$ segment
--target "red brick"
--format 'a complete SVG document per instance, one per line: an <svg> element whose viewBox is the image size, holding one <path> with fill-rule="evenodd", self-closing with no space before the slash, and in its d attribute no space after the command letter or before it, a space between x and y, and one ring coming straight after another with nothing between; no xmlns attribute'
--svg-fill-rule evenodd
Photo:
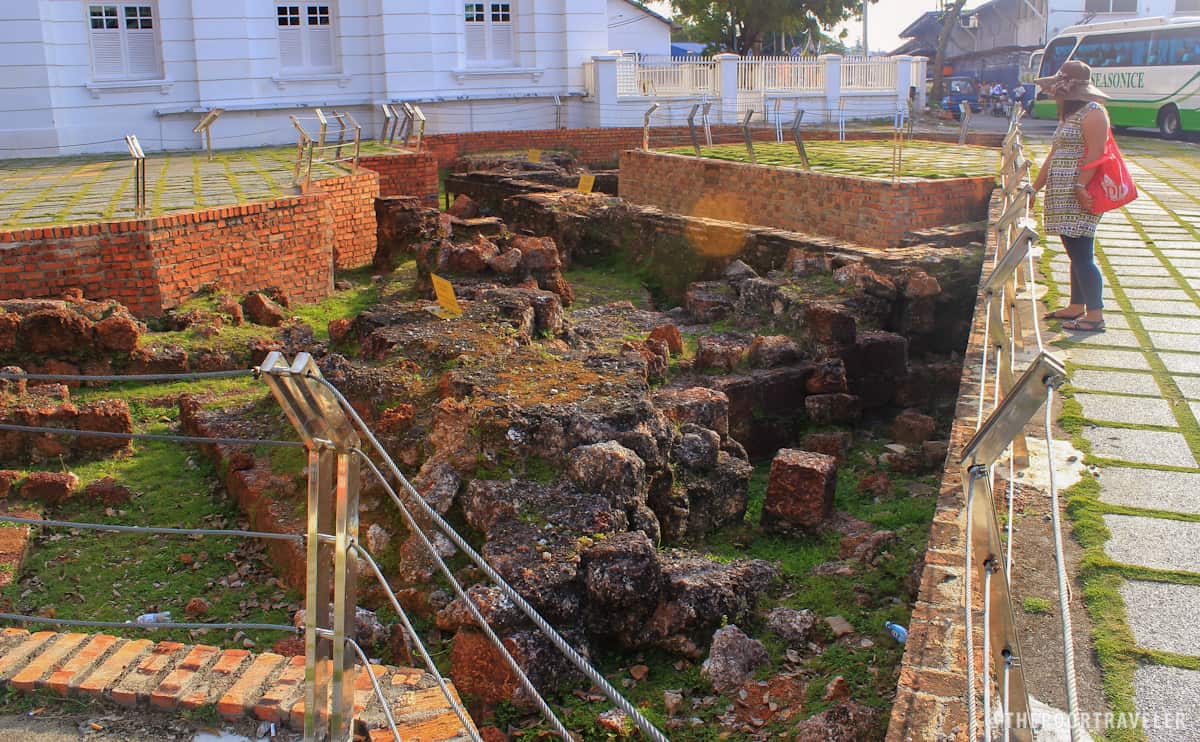
<svg viewBox="0 0 1200 742"><path fill-rule="evenodd" d="M52 641L43 646L43 650L30 658L22 669L12 677L10 681L13 687L23 691L30 691L39 686L39 682L53 670L83 643L88 635L76 633L60 634Z"/></svg>
<svg viewBox="0 0 1200 742"><path fill-rule="evenodd" d="M150 640L142 639L127 642L117 648L101 665L79 684L78 688L81 693L95 697L101 696L109 688L116 684L119 679L149 651L153 644Z"/></svg>
<svg viewBox="0 0 1200 742"><path fill-rule="evenodd" d="M250 666L246 668L230 689L222 696L217 705L218 713L227 720L237 720L250 713L272 675L284 665L286 658L272 653L264 653L255 658Z"/></svg>
<svg viewBox="0 0 1200 742"><path fill-rule="evenodd" d="M19 644L6 650L0 658L0 681L6 681L20 671L29 657L40 651L45 644L55 636L55 632L49 631L42 631L22 638Z"/></svg>
<svg viewBox="0 0 1200 742"><path fill-rule="evenodd" d="M253 714L258 720L279 723L283 723L288 720L290 708L302 696L305 671L305 656L294 656L289 659L283 671L254 706Z"/></svg>
<svg viewBox="0 0 1200 742"><path fill-rule="evenodd" d="M200 672L220 654L220 650L214 646L199 645L192 648L175 669L163 679L150 695L151 706L166 710L172 710L178 706L188 687Z"/></svg>
<svg viewBox="0 0 1200 742"><path fill-rule="evenodd" d="M62 696L67 696L71 690L76 689L81 681L97 662L112 647L120 641L117 637L101 634L92 636L86 644L68 661L50 675L46 682L48 688Z"/></svg>

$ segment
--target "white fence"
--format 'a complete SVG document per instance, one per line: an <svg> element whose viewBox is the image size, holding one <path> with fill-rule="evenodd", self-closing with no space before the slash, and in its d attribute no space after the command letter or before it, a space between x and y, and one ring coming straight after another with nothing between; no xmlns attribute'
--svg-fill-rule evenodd
<svg viewBox="0 0 1200 742"><path fill-rule="evenodd" d="M762 57L751 59L743 59L738 62L738 90L744 92L782 92L823 91L825 84L825 63L818 58Z"/></svg>
<svg viewBox="0 0 1200 742"><path fill-rule="evenodd" d="M926 59L906 56L888 57L768 57L744 58L729 54L697 58L640 57L615 53L594 57L585 69L587 97L581 102L589 126L641 126L649 114L661 125L679 125L697 102L710 104L713 121L726 124L740 123L748 112L755 111L757 121L777 124L803 110L806 122L887 117L908 113L910 101L919 109L924 106L924 75Z"/></svg>

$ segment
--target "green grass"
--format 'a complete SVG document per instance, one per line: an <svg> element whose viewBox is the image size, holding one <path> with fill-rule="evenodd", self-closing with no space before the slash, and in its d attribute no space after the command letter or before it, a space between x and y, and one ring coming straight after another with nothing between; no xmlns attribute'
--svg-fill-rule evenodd
<svg viewBox="0 0 1200 742"><path fill-rule="evenodd" d="M904 143L900 176L934 179L990 176L996 172L996 152L983 147L911 140ZM890 178L893 173L891 140L842 142L821 140L804 143L812 170L825 173L877 178ZM801 164L795 145L790 143L755 143L757 164L800 168ZM727 144L701 148L701 157L739 162L750 162L745 145ZM667 153L693 155L695 151L688 146L661 150Z"/></svg>
<svg viewBox="0 0 1200 742"><path fill-rule="evenodd" d="M1037 597L1026 597L1023 602L1023 608L1026 613L1036 615L1047 614L1051 612L1052 608L1052 603L1049 599Z"/></svg>

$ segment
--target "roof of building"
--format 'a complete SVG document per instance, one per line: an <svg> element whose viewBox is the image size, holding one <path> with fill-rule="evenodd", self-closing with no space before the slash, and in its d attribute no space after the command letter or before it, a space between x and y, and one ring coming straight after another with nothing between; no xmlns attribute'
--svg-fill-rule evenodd
<svg viewBox="0 0 1200 742"><path fill-rule="evenodd" d="M669 25L673 28L679 27L672 20L656 12L637 0L623 0L624 2L640 10L650 16L660 21Z"/></svg>

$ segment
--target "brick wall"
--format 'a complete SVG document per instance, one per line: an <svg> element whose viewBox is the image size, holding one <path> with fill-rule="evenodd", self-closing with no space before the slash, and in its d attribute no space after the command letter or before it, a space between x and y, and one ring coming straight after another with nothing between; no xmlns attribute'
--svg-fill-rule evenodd
<svg viewBox="0 0 1200 742"><path fill-rule="evenodd" d="M376 249L376 231L375 200L380 194L380 175L371 170L365 170L357 174L322 180L314 183L314 190L321 194L320 202L330 233L334 263L338 270L352 269L368 265L372 262ZM434 200L436 204L436 168L434 172L435 183Z"/></svg>
<svg viewBox="0 0 1200 742"><path fill-rule="evenodd" d="M902 179L899 183L847 176L632 150L621 155L620 196L635 203L657 206L670 212L818 234L874 247L898 246L909 231L984 220L987 202L995 183L992 177L937 180Z"/></svg>
<svg viewBox="0 0 1200 742"><path fill-rule="evenodd" d="M329 221L322 213L321 195L307 195L146 219L0 232L0 298L28 298L60 295L67 288L80 288L88 298L119 300L139 317L155 316L176 305L204 285L217 285L238 292L275 285L300 301L312 301L327 295L331 287L332 248Z"/></svg>
<svg viewBox="0 0 1200 742"><path fill-rule="evenodd" d="M966 690L965 630L963 618L963 545L965 541L965 503L959 462L964 447L974 434L979 390L978 374L985 334L986 303L982 295L977 298L970 338L965 352L957 406L935 514L929 533L924 568L911 620L886 742L938 742L967 739L965 694ZM996 246L994 230L989 230L981 277L993 270ZM997 217L1002 195L998 192L992 202L992 215ZM981 580L975 582L976 603L982 605ZM976 622L977 647L982 640L982 620ZM977 678L981 676L981 658L977 657Z"/></svg>
<svg viewBox="0 0 1200 742"><path fill-rule="evenodd" d="M379 176L379 195L383 197L414 196L420 198L429 206L434 208L438 207L438 162L430 151L405 151L393 154L362 157L359 161L360 166L376 172Z"/></svg>
<svg viewBox="0 0 1200 742"><path fill-rule="evenodd" d="M320 196L309 195L220 208L158 220L144 232L157 269L156 278L162 310L178 305L205 285L216 285L236 293L272 286L279 288L290 298L303 302L315 301L327 295L332 287L332 263L331 234Z"/></svg>

